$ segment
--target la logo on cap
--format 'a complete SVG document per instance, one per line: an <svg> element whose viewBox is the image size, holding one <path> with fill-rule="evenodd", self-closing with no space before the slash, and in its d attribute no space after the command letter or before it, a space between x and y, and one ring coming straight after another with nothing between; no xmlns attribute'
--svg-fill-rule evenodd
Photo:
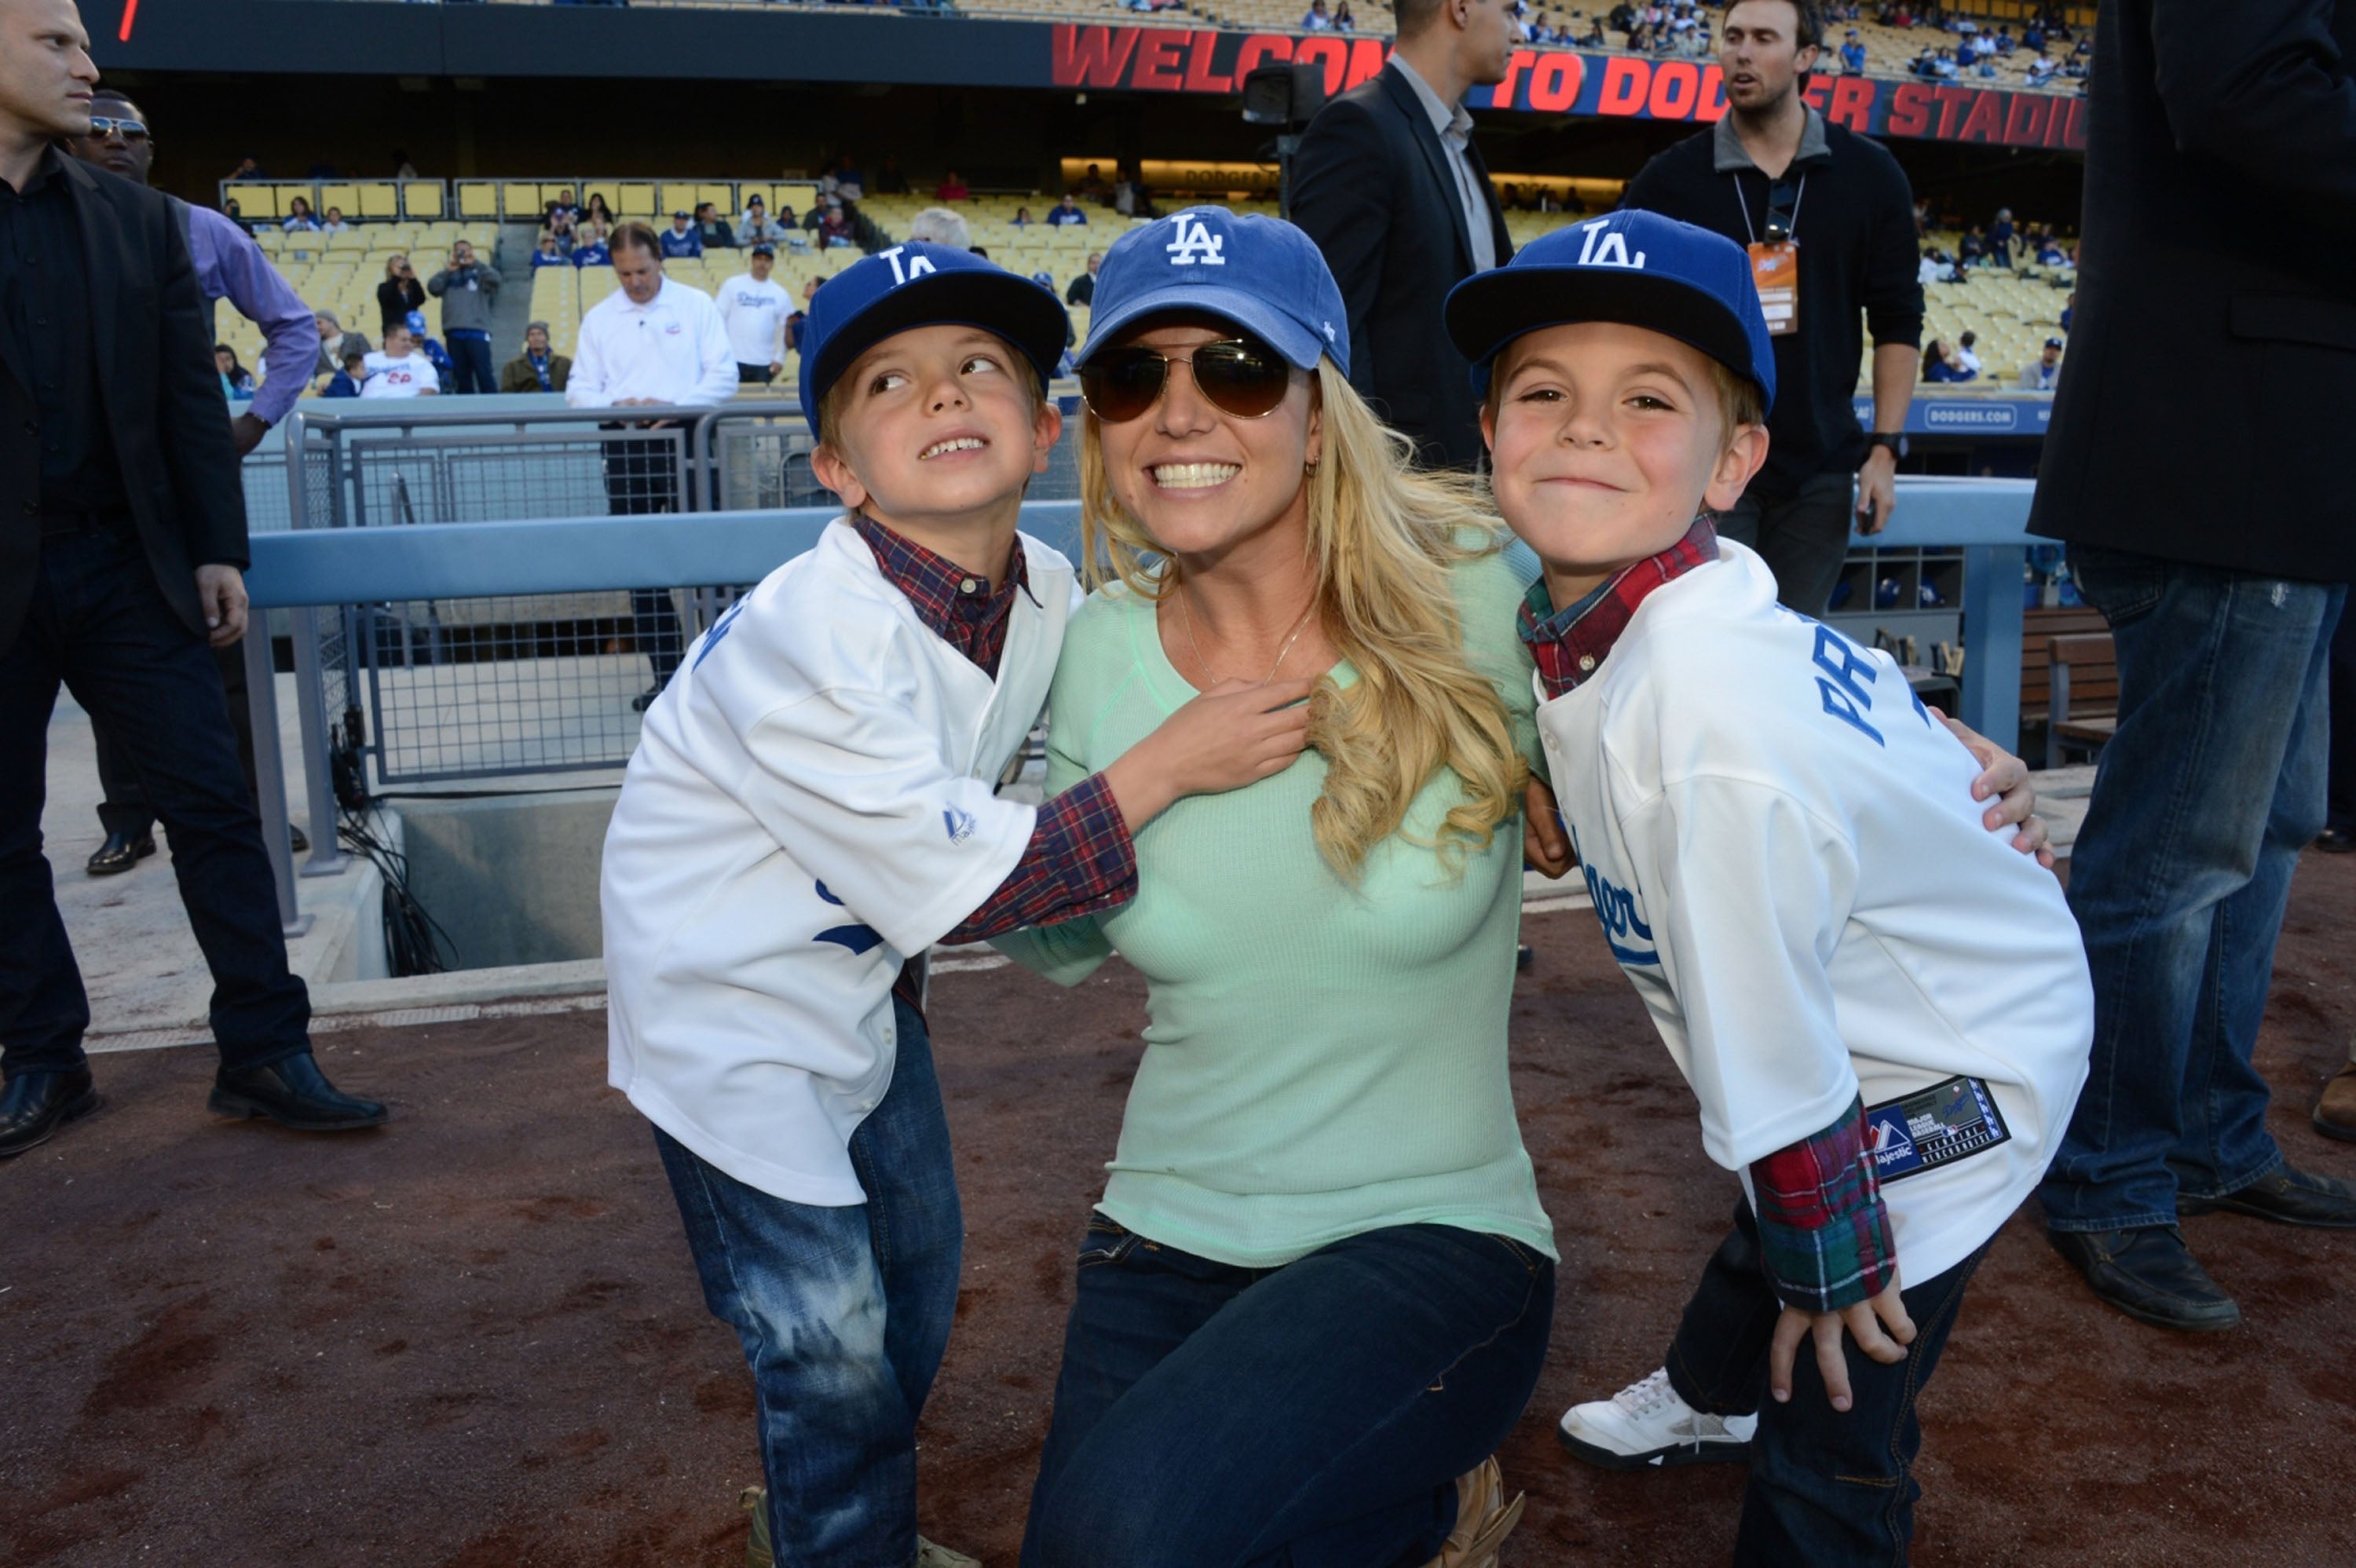
<svg viewBox="0 0 2356 1568"><path fill-rule="evenodd" d="M1181 213L1173 219L1178 238L1164 249L1172 257L1171 265L1224 265L1224 236L1212 236L1203 217Z"/></svg>
<svg viewBox="0 0 2356 1568"><path fill-rule="evenodd" d="M1616 267L1643 270L1646 263L1646 255L1642 251L1635 252L1632 261L1622 233L1606 228L1611 220L1606 218L1580 227L1585 230L1578 264L1581 266Z"/></svg>
<svg viewBox="0 0 2356 1568"><path fill-rule="evenodd" d="M894 287L905 283L915 278L936 272L937 267L921 254L911 258L904 270L900 258L906 248L902 244L876 253L889 262L894 274Z"/></svg>

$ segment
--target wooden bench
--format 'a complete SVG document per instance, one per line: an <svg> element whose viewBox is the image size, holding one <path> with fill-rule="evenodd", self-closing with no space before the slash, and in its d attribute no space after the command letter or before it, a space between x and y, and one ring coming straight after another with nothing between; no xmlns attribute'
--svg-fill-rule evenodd
<svg viewBox="0 0 2356 1568"><path fill-rule="evenodd" d="M2063 765L2065 751L2075 748L2096 752L2115 733L2118 680L2113 636L2105 631L2076 633L2049 637L2047 645L2050 691L2045 765L2049 770Z"/></svg>

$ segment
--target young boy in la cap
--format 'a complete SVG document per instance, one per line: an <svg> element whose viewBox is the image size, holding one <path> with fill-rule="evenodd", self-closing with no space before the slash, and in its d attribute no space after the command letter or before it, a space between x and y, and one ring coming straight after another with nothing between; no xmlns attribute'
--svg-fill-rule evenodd
<svg viewBox="0 0 2356 1568"><path fill-rule="evenodd" d="M649 711L605 843L602 897L608 984L610 1079L653 1124L711 1309L737 1330L755 1376L773 1550L795 1568L969 1563L916 1536L914 1436L955 1309L962 1221L922 1005L926 950L1111 908L1136 891L1131 832L1182 794L1234 787L1286 766L1301 748L1306 712L1268 711L1307 696L1307 684L1205 695L1105 769L1041 809L998 798L992 787L1039 716L1076 589L1069 563L1016 528L1023 493L1061 432L1044 382L1065 343L1066 317L1053 293L961 251L910 242L854 263L814 301L804 343L800 399L819 440L814 468L847 510L711 627Z"/></svg>
<svg viewBox="0 0 2356 1568"><path fill-rule="evenodd" d="M1541 741L1563 817L1608 941L1700 1103L1706 1150L1745 1186L1734 1229L1706 1268L1660 1371L1616 1397L1569 1412L1561 1436L1577 1454L1614 1468L1736 1457L1755 1418L1737 1562L1820 1565L1903 1561L1912 1529L1917 1393L1938 1360L1966 1283L1991 1237L2040 1179L2085 1077L2093 1006L2081 941L2053 877L1986 832L1969 792L1976 764L1888 659L1775 603L1775 581L1755 552L1715 536L1708 513L1732 504L1765 457L1775 362L1745 251L1723 238L1648 212L1626 211L1557 231L1451 293L1447 323L1474 368L1501 513L1543 563L1521 617L1537 668Z"/></svg>

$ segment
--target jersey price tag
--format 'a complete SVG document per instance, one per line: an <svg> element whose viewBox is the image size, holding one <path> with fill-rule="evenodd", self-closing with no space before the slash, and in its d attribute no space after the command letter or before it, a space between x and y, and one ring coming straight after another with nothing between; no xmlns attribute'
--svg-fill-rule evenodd
<svg viewBox="0 0 2356 1568"><path fill-rule="evenodd" d="M1984 1081L1959 1075L1907 1096L1867 1108L1871 1151L1879 1182L1887 1183L1945 1166L2008 1142L2010 1135Z"/></svg>

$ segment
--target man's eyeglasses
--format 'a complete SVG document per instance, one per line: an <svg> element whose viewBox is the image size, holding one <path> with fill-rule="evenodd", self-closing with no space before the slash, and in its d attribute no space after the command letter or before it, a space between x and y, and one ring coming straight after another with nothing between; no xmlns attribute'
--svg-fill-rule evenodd
<svg viewBox="0 0 2356 1568"><path fill-rule="evenodd" d="M1236 418L1264 418L1282 403L1290 385L1290 367L1269 348L1248 339L1229 339L1198 345L1187 355L1173 355L1142 347L1114 347L1096 354L1078 372L1083 394L1089 409L1105 423L1123 423L1143 415L1160 400L1173 363L1189 364L1197 389L1214 407Z"/></svg>
<svg viewBox="0 0 2356 1568"><path fill-rule="evenodd" d="M128 119L93 115L91 119L91 134L102 138L111 134L120 136L127 143L138 143L145 140L149 134L148 128L141 122Z"/></svg>

